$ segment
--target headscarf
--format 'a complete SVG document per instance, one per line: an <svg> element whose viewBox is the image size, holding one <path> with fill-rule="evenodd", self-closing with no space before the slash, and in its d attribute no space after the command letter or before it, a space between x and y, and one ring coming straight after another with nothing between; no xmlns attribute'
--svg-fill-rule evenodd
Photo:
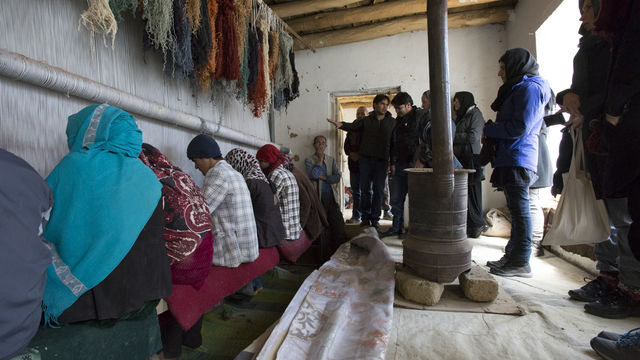
<svg viewBox="0 0 640 360"><path fill-rule="evenodd" d="M294 166L292 157L290 155L286 154L284 154L284 159L283 164L282 164L284 168L290 171L292 171Z"/></svg>
<svg viewBox="0 0 640 360"><path fill-rule="evenodd" d="M269 182L260 167L259 161L255 157L244 150L239 148L234 148L225 155L225 160L237 171L242 174L246 181L247 180L252 179L261 180L269 184Z"/></svg>
<svg viewBox="0 0 640 360"><path fill-rule="evenodd" d="M129 251L156 208L161 195L161 185L152 171L137 159L141 150L142 134L133 116L116 107L103 104L88 106L68 118L66 131L70 153L63 158L46 180L53 192L55 203L44 237L53 245L52 251L53 263L47 270L47 280L43 301L46 324L57 323L57 317L85 292L97 285L111 273Z"/></svg>
<svg viewBox="0 0 640 360"><path fill-rule="evenodd" d="M192 178L170 162L167 157L154 147L144 142L139 159L152 170L162 185L163 207L165 218L164 232L165 246L170 260L172 275L172 282L176 284L193 285L199 287L207 276L210 269L213 250L211 232L213 227L208 205L201 190L195 183Z"/></svg>
<svg viewBox="0 0 640 360"><path fill-rule="evenodd" d="M46 270L51 262L51 253L45 244L42 233L48 219L53 200L51 190L39 174L25 161L12 153L0 148L0 210L0 261L4 273L0 278L0 287L3 291L0 300L0 359L10 358L25 348L36 333L40 323L42 310L41 306L46 277Z"/></svg>
<svg viewBox="0 0 640 360"><path fill-rule="evenodd" d="M603 40L601 35L592 31L587 30L582 23L578 32L582 36L579 41L579 47L588 47L599 42ZM597 19L600 9L600 0L592 0L592 6L594 13L594 15ZM583 13L583 5L585 0L579 0L579 9L581 16Z"/></svg>
<svg viewBox="0 0 640 360"><path fill-rule="evenodd" d="M460 105L460 109L456 111L456 120L461 119L467 112L470 107L475 105L474 97L472 93L466 91L456 92L453 99L458 99Z"/></svg>
<svg viewBox="0 0 640 360"><path fill-rule="evenodd" d="M274 145L268 144L259 149L256 155L257 160L262 162L266 162L270 163L270 167L264 171L268 176L274 169L283 164L285 160L284 154L279 151Z"/></svg>
<svg viewBox="0 0 640 360"><path fill-rule="evenodd" d="M515 85L521 82L524 76L532 77L538 75L538 65L536 60L532 54L527 50L522 48L515 48L506 51L498 61L505 63L506 82L499 88L497 97L491 105L491 107L494 111L498 112L511 93Z"/></svg>

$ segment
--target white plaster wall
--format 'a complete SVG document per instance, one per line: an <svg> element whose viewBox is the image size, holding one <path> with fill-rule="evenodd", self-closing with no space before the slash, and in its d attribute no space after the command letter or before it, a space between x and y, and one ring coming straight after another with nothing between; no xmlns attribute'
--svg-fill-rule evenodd
<svg viewBox="0 0 640 360"><path fill-rule="evenodd" d="M196 93L188 81L171 79L163 73L161 55L155 51L143 51L143 26L141 17L126 16L125 21L119 24L114 50L104 47L100 36L95 39L96 53L91 56L89 37L87 30L78 30L79 15L88 6L85 0L57 0L41 1L3 0L0 15L0 48L10 50L141 97L161 103L168 107L191 114L264 139L269 139L268 121L264 118L258 120L222 86L218 86L213 94ZM0 146L24 158L45 177L68 151L65 132L67 116L78 111L90 102L1 77L0 78ZM200 182L203 176L193 168L193 163L186 158L186 146L196 132L163 124L134 114L143 133L143 139L157 147L173 161ZM238 145L224 141L220 142L223 153Z"/></svg>
<svg viewBox="0 0 640 360"><path fill-rule="evenodd" d="M535 33L538 29L564 0L519 0L506 25L507 39L508 48L514 48L518 47L527 49L535 56L537 56ZM579 0L574 0L576 8Z"/></svg>
<svg viewBox="0 0 640 360"><path fill-rule="evenodd" d="M323 133L329 140L328 155L336 152L335 129L325 119L332 116L331 93L343 91L352 91L399 86L413 97L415 103L419 106L421 93L429 87L427 37L426 31L401 34L369 41L320 49L315 54L308 50L296 52L296 64L301 80L301 97L291 104L286 112L278 113L276 119L276 141L290 147L293 155L298 155L301 161L313 152L312 138ZM497 73L498 69L497 60L506 50L507 37L503 25L487 25L470 28L449 30L449 49L451 96L457 91L471 91L475 96L477 104L487 119L494 118L495 113L489 109L500 83ZM500 193L493 192L488 181L484 182L484 209L505 205L504 196Z"/></svg>

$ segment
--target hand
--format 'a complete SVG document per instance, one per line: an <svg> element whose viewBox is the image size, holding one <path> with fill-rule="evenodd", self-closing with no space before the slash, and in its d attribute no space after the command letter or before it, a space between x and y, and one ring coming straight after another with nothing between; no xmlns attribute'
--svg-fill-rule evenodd
<svg viewBox="0 0 640 360"><path fill-rule="evenodd" d="M584 121L584 119L582 115L577 115L571 114L569 120L563 125L568 126L569 126L573 129L581 128Z"/></svg>
<svg viewBox="0 0 640 360"><path fill-rule="evenodd" d="M581 105L580 99L579 95L578 95L574 93L566 93L562 99L563 103L563 107L566 111L567 112L572 115L580 115L580 111L579 109Z"/></svg>
<svg viewBox="0 0 640 360"><path fill-rule="evenodd" d="M327 118L327 121L337 127L337 128L341 128L342 124L341 122L335 121L331 119Z"/></svg>
<svg viewBox="0 0 640 360"><path fill-rule="evenodd" d="M394 175L395 171L395 165L391 165L390 167L390 171L391 175Z"/></svg>
<svg viewBox="0 0 640 360"><path fill-rule="evenodd" d="M414 167L417 168L423 168L425 167L423 163L419 160L416 160Z"/></svg>
<svg viewBox="0 0 640 360"><path fill-rule="evenodd" d="M614 116L607 114L606 114L605 118L607 119L605 120L614 126L617 126L620 120L620 116Z"/></svg>

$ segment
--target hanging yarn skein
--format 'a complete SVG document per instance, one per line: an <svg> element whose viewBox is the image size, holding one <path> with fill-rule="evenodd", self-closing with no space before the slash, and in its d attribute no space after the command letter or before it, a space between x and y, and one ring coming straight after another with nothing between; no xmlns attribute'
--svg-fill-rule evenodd
<svg viewBox="0 0 640 360"><path fill-rule="evenodd" d="M207 20L209 24L211 44L210 51L208 52L207 63L198 73L198 82L202 89L211 89L211 83L215 77L217 54L219 50L216 35L216 20L218 12L218 4L217 0L201 0L204 2L206 1L208 12ZM202 27L204 23L200 25ZM202 41L206 41L204 38Z"/></svg>
<svg viewBox="0 0 640 360"><path fill-rule="evenodd" d="M146 20L146 25L145 29L151 43L156 49L160 49L164 56L174 45L173 28L173 0L143 0L143 19Z"/></svg>
<svg viewBox="0 0 640 360"><path fill-rule="evenodd" d="M216 67L215 78L223 78L230 82L235 80L237 81L241 79L240 69L240 65L238 57L238 50L237 41L234 23L234 13L235 7L234 0L219 0L219 9L216 21L216 28L220 30L225 29L216 33L216 38L219 50L216 59Z"/></svg>
<svg viewBox="0 0 640 360"><path fill-rule="evenodd" d="M165 68L165 72L172 77L187 78L194 72L194 64L191 49L191 38L192 34L189 22L186 16L186 0L173 0L173 7L174 11L173 18L173 30L175 43L167 54L165 54L165 64L169 64Z"/></svg>
<svg viewBox="0 0 640 360"><path fill-rule="evenodd" d="M94 41L94 37L95 33L102 33L104 45L107 46L106 40L107 36L111 36L111 48L114 49L115 41L115 37L118 28L117 23L109 5L109 0L88 0L88 9L81 13L80 17L79 26L83 26L90 32L90 46L92 54L95 52Z"/></svg>
<svg viewBox="0 0 640 360"><path fill-rule="evenodd" d="M193 34L195 35L200 27L202 14L201 11L201 0L190 0L186 0L185 9L185 15L189 22L190 27ZM202 0L203 2L207 0Z"/></svg>
<svg viewBox="0 0 640 360"><path fill-rule="evenodd" d="M124 20L123 16L122 14L129 11L135 16L136 11L138 6L138 0L109 0L109 5L118 23Z"/></svg>

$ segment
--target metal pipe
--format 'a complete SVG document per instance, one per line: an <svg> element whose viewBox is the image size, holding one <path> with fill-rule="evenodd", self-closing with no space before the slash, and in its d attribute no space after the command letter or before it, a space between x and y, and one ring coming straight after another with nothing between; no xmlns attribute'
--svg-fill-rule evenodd
<svg viewBox="0 0 640 360"><path fill-rule="evenodd" d="M450 93L449 73L447 18L447 0L427 0L428 34L429 66L431 97L433 152L434 157L433 161L434 173L444 175L453 178L453 153L452 149ZM451 181L451 189L453 186L453 181Z"/></svg>
<svg viewBox="0 0 640 360"><path fill-rule="evenodd" d="M158 121L196 131L208 133L213 136L251 147L258 148L271 142L221 125L193 115L171 109L159 103L136 96L67 71L4 49L0 49L0 75L30 84L87 100L94 103L107 103L129 112L141 115Z"/></svg>

